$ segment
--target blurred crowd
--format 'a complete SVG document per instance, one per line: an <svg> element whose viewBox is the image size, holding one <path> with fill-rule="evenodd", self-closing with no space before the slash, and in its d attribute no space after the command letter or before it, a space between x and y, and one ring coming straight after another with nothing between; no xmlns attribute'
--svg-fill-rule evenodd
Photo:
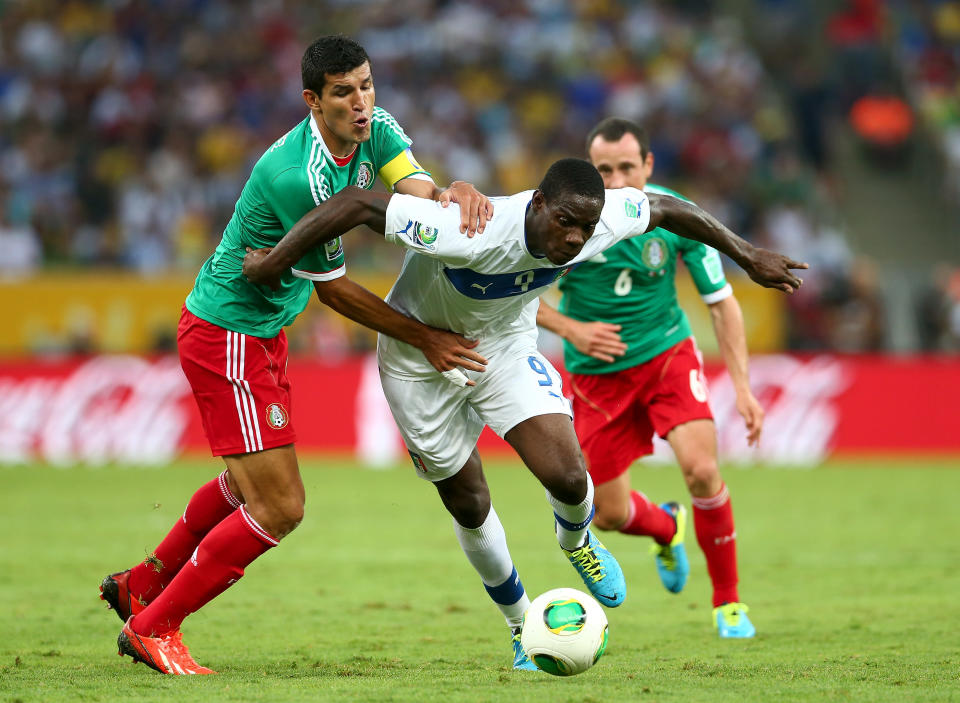
<svg viewBox="0 0 960 703"><path fill-rule="evenodd" d="M125 267L145 274L197 269L218 241L253 162L271 142L305 116L298 65L305 45L317 35L340 31L358 39L371 55L379 105L393 113L414 141L414 153L441 184L456 178L472 182L494 195L534 187L551 160L584 153L584 135L604 115L629 116L648 127L656 160L655 182L675 187L750 240L779 249L814 266L802 294L792 303L791 346L802 349L832 348L868 351L884 348L884 320L873 262L851 253L837 221L823 114L833 96L823 89L817 69L800 58L771 75L763 48L751 48L738 22L717 14L708 0L643 1L461 0L111 0L34 0L0 4L0 271L9 275L57 265ZM925 80L916 87L921 113L942 126L948 152L960 154L956 55L944 47L960 35L959 3L941 2L935 13L904 28L901 42L907 67ZM355 246L347 251L351 268L396 271L396 253L386 246ZM758 4L782 28L796 21L806 3L767 0Z"/></svg>

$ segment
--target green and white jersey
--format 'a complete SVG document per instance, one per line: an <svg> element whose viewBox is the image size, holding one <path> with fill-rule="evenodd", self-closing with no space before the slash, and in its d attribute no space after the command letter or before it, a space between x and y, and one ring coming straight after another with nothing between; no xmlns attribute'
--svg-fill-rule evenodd
<svg viewBox="0 0 960 703"><path fill-rule="evenodd" d="M584 263L559 281L562 297L559 308L566 315L579 321L602 321L621 325L620 335L627 348L626 354L610 364L578 352L569 342L564 342L565 367L572 373L591 374L610 373L644 363L692 334L688 319L678 304L675 282L678 255L683 259L705 303L710 304L732 295L732 289L726 281L718 252L710 247L658 227L642 235L619 243ZM644 191L682 198L678 193L649 183Z"/></svg>
<svg viewBox="0 0 960 703"><path fill-rule="evenodd" d="M377 175L390 190L399 181L407 177L431 178L414 159L410 150L411 141L391 115L380 108L373 108L370 139L358 146L350 158L338 159L328 151L312 114L273 144L259 159L241 193L232 216L214 253L203 265L186 300L186 307L198 317L229 330L258 337L273 338L307 306L313 286L311 281L332 280L345 274L344 254L340 237L307 253L290 272L283 274L279 290L252 284L242 276L242 262L247 248L273 247L301 217L335 193L350 185L371 188Z"/></svg>

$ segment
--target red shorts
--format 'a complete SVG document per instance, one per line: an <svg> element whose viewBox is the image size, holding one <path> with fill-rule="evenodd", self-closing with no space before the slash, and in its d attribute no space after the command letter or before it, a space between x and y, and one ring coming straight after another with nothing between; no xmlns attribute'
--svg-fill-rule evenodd
<svg viewBox="0 0 960 703"><path fill-rule="evenodd" d="M290 417L290 385L286 374L287 362L287 340L283 330L275 338L261 338L230 331L199 318L183 307L178 329L178 346L181 364L199 408L205 433L215 456L250 453L296 442L296 436Z"/></svg>
<svg viewBox="0 0 960 703"><path fill-rule="evenodd" d="M636 458L653 453L653 432L664 438L674 427L691 420L712 418L700 354L692 338L688 338L643 364L609 374L574 374L571 379L575 428L594 483L599 485L620 476Z"/></svg>

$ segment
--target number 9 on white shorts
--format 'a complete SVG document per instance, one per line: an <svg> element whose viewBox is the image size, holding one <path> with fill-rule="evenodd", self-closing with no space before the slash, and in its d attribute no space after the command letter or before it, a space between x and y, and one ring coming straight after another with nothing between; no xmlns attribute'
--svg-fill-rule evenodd
<svg viewBox="0 0 960 703"><path fill-rule="evenodd" d="M539 415L560 413L572 416L569 402L563 395L561 376L551 363L528 343L492 355L485 373L471 375L477 386L458 388L439 375L423 380L401 379L381 373L381 380L386 398L408 450L417 456L414 463L420 476L432 481L442 480L456 473L468 459L485 424L501 437L522 421Z"/></svg>

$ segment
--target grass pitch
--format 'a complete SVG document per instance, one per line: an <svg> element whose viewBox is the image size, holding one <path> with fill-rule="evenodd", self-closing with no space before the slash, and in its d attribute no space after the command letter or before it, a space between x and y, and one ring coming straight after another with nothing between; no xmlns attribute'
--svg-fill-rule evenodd
<svg viewBox="0 0 960 703"><path fill-rule="evenodd" d="M0 467L0 702L69 701L534 701L960 701L960 546L956 503L960 481L957 461L835 463L813 471L726 469L737 520L742 596L760 633L751 641L719 641L710 624L709 584L701 554L689 529L692 575L683 594L669 595L658 582L647 541L615 534L602 537L622 563L630 587L625 605L609 612L611 639L607 654L593 670L570 680L512 670L507 629L463 556L435 491L406 466L389 471L368 471L336 459L303 461L308 515L299 529L249 569L242 582L185 622L185 638L198 662L222 672L212 677L164 677L115 653L121 621L96 598L99 579L144 557L177 518L193 489L221 469L215 460L199 460L157 469ZM488 480L520 574L531 597L554 586L582 586L555 544L543 491L519 464L488 464ZM636 468L633 482L657 501L684 496L678 470Z"/></svg>

